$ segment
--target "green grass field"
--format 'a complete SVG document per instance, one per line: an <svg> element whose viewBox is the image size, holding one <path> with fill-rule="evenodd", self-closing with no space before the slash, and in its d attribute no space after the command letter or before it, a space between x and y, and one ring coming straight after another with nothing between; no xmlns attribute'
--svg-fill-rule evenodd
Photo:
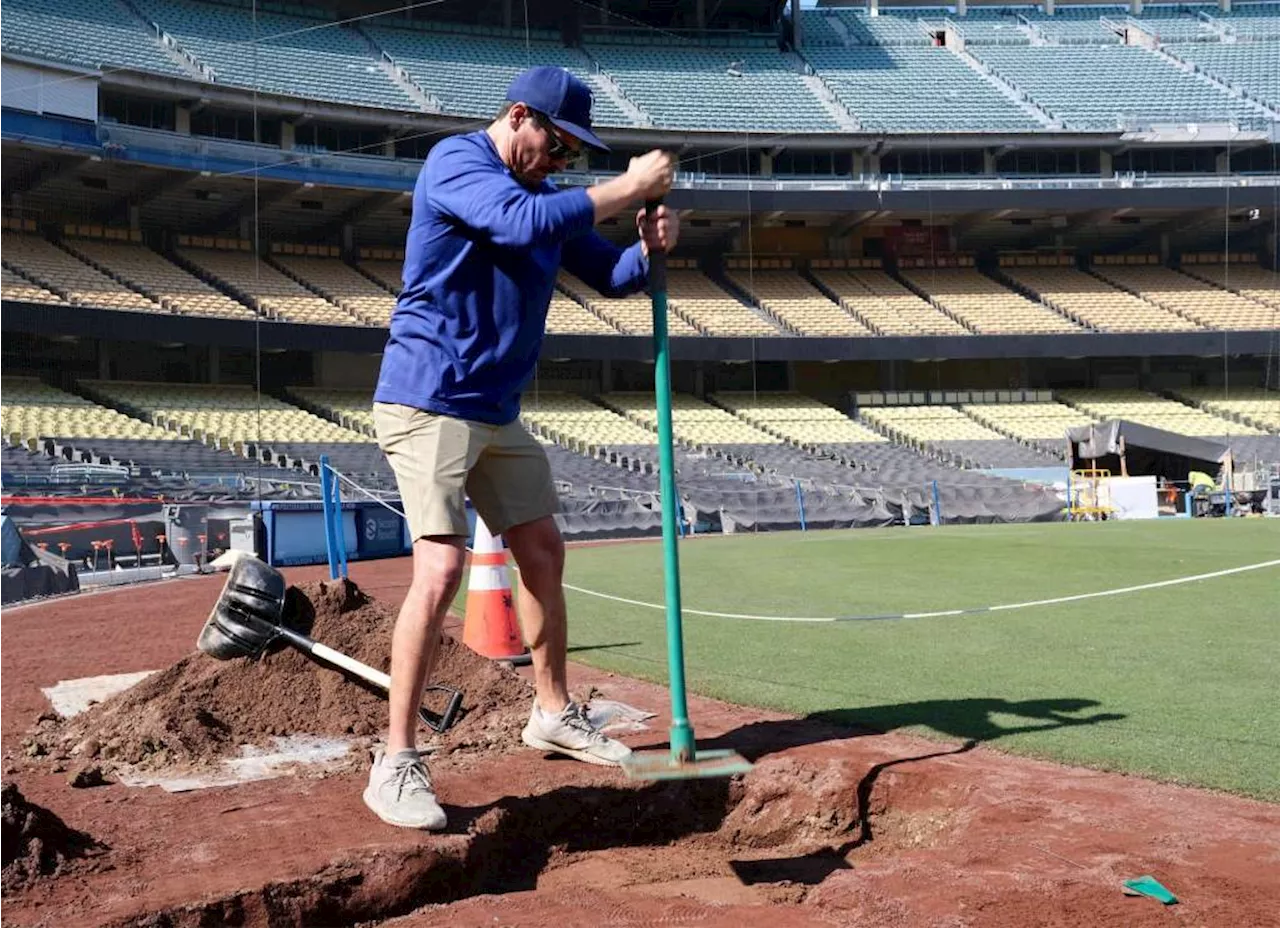
<svg viewBox="0 0 1280 928"><path fill-rule="evenodd" d="M1093 592L1210 572L1280 558L1280 522L1257 520L1198 520L1140 523L1007 525L773 534L709 538L680 545L688 677L691 690L730 701L946 739L975 739L1000 750L1280 800L1280 566L1109 597L985 614L830 624L769 622L699 616L693 610L793 616L872 615L977 607ZM572 659L658 682L666 680L665 617L663 610L623 604L569 591ZM664 603L660 544L639 543L575 548L568 554L567 584L658 605Z"/></svg>

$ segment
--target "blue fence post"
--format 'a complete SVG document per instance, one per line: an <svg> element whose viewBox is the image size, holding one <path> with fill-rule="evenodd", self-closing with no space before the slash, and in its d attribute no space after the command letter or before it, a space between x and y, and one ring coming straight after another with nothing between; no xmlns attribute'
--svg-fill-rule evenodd
<svg viewBox="0 0 1280 928"><path fill-rule="evenodd" d="M935 524L941 526L943 523L943 519L940 504L940 497L938 484L936 480L932 480L932 494Z"/></svg>
<svg viewBox="0 0 1280 928"><path fill-rule="evenodd" d="M802 531L807 531L803 494L800 482L796 479L794 486L796 495L800 526Z"/></svg>
<svg viewBox="0 0 1280 928"><path fill-rule="evenodd" d="M1231 473L1227 472L1224 482L1224 516L1229 517L1232 515L1232 502L1233 504L1232 494Z"/></svg>
<svg viewBox="0 0 1280 928"><path fill-rule="evenodd" d="M320 457L320 472L322 495L322 504L326 551L331 579L336 579L338 575L338 567L336 554L334 524L332 516L332 500L331 485L332 479L329 469L329 459L327 454Z"/></svg>
<svg viewBox="0 0 1280 928"><path fill-rule="evenodd" d="M673 494L676 508L675 519L679 537L683 539L686 535L686 523L682 501L677 487L676 492Z"/></svg>
<svg viewBox="0 0 1280 928"><path fill-rule="evenodd" d="M340 482L336 477L331 477L331 484L333 495L333 517L335 548L340 574L344 578L348 576L348 567L347 554L345 548L345 533Z"/></svg>

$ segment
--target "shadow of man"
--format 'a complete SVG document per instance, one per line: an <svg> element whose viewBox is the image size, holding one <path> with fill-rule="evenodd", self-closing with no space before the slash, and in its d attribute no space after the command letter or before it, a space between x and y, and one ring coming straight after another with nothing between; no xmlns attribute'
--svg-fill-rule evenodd
<svg viewBox="0 0 1280 928"><path fill-rule="evenodd" d="M940 735L966 742L983 743L1019 734L1122 720L1124 714L1103 712L1080 715L1083 711L1100 705L1096 700L1066 697L1013 701L995 697L929 700L874 706L821 710L799 719L771 720L747 724L718 737L699 741L699 748L733 748L753 761L774 753L811 744L913 728L929 729ZM1027 720L1021 723L1002 724L1004 718Z"/></svg>
<svg viewBox="0 0 1280 928"><path fill-rule="evenodd" d="M855 792L856 823L853 835L840 845L795 858L730 862L743 883L774 882L783 879L814 886L836 870L849 868L846 855L874 839L871 811L873 790L879 777L892 767L967 753L979 744L1022 733L1109 722L1125 718L1124 714L1107 712L1077 714L1100 705L1096 700L1066 697L1015 701L989 697L951 700L931 700L814 712L802 720L754 723L728 733L716 742L734 747L753 760L779 751L824 741L886 733L920 726L963 741L954 747L891 759L872 765L860 779ZM1005 718L1027 720L1020 724L1001 724Z"/></svg>

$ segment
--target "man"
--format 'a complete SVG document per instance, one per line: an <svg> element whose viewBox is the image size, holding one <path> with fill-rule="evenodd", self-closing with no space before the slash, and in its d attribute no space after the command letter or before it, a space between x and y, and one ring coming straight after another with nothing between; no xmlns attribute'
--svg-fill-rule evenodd
<svg viewBox="0 0 1280 928"><path fill-rule="evenodd" d="M566 612L562 583L564 545L553 516L559 507L546 455L518 421L521 390L535 370L557 272L561 264L606 296L623 296L644 288L650 251L673 248L678 234L677 218L660 207L652 219L636 213L641 241L622 251L595 233L592 226L642 201L660 198L669 188L676 168L671 155L656 150L631 161L627 173L591 188L559 191L546 179L587 147L608 150L591 130L589 88L561 68L532 68L512 81L503 110L487 129L443 140L432 149L417 179L400 293L375 394L374 417L378 439L395 473L413 538L413 578L393 632L389 732L385 750L377 754L363 799L388 824L436 830L447 823L415 744L417 707L436 658L444 616L462 581L467 533L466 495L492 532L504 535L519 569L523 631L531 652L536 696L522 739L527 745L597 764L616 765L630 750L593 728L583 708L569 700L566 679Z"/></svg>

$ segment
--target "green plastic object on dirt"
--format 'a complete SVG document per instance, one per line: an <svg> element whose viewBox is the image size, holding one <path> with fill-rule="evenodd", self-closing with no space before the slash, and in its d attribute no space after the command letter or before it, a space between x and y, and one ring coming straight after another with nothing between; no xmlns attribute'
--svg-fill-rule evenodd
<svg viewBox="0 0 1280 928"><path fill-rule="evenodd" d="M688 718L685 684L676 514L678 506L675 486L668 333L667 328L666 255L655 252L650 255L649 283L652 303L655 352L655 386L658 420L667 638L672 716L669 751L635 752L621 764L627 778L639 780L688 779L730 776L750 771L752 764L733 750L697 751L693 730ZM661 201L646 202L646 211L651 217Z"/></svg>
<svg viewBox="0 0 1280 928"><path fill-rule="evenodd" d="M1125 880L1123 884L1126 890L1132 893L1153 898L1166 905L1174 904L1178 902L1177 898L1155 878L1149 875L1145 875L1135 879Z"/></svg>

